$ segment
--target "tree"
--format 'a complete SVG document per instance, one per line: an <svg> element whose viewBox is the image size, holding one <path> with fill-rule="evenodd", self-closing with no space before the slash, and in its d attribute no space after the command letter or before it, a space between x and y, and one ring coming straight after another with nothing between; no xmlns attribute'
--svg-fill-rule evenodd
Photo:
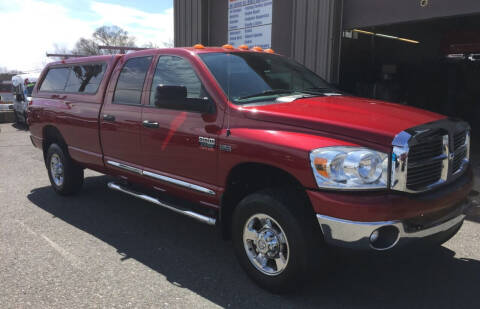
<svg viewBox="0 0 480 309"><path fill-rule="evenodd" d="M152 49L169 48L174 47L173 41L174 40L169 38L167 41L164 41L160 43L162 45L159 45L155 43L150 41L142 45L142 48Z"/></svg>
<svg viewBox="0 0 480 309"><path fill-rule="evenodd" d="M166 41L162 42L164 48L172 48L174 47L174 43L173 38L168 38Z"/></svg>
<svg viewBox="0 0 480 309"><path fill-rule="evenodd" d="M128 32L117 26L104 26L97 28L93 34L91 39L83 38L83 37L78 40L72 52L75 54L88 55L116 54L120 52L119 50L103 50L99 48L99 46L106 45L113 46L136 47L135 41L134 37L129 35Z"/></svg>
<svg viewBox="0 0 480 309"><path fill-rule="evenodd" d="M146 43L142 45L142 48L151 49L157 49L161 48L160 46L150 41L151 42Z"/></svg>

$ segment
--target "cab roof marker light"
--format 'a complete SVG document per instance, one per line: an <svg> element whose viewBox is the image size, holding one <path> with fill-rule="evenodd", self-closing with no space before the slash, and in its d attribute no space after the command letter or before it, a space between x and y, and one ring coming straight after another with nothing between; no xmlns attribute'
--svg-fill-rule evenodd
<svg viewBox="0 0 480 309"><path fill-rule="evenodd" d="M243 44L238 47L240 50L248 50L249 49L248 45Z"/></svg>
<svg viewBox="0 0 480 309"><path fill-rule="evenodd" d="M203 49L206 47L204 45L200 44L195 44L193 47L196 49Z"/></svg>
<svg viewBox="0 0 480 309"><path fill-rule="evenodd" d="M225 44L221 47L225 49L233 50L235 48L230 44Z"/></svg>
<svg viewBox="0 0 480 309"><path fill-rule="evenodd" d="M372 32L358 29L354 29L351 31L355 32L368 35L380 37L384 38L397 40L414 44L417 44L421 42L415 40L404 38L399 37L385 34L377 33Z"/></svg>
<svg viewBox="0 0 480 309"><path fill-rule="evenodd" d="M275 53L275 51L273 49L269 48L270 49L265 49L264 52L269 53Z"/></svg>
<svg viewBox="0 0 480 309"><path fill-rule="evenodd" d="M251 49L254 51L259 52L263 52L263 48L262 48L259 46L255 46Z"/></svg>

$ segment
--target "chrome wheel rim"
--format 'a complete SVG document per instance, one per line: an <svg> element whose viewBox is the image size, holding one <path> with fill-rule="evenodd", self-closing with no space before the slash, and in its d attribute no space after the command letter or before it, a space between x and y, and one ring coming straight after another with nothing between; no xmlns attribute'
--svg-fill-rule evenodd
<svg viewBox="0 0 480 309"><path fill-rule="evenodd" d="M55 185L59 186L63 185L64 179L64 167L59 155L54 153L51 157L50 162L50 172Z"/></svg>
<svg viewBox="0 0 480 309"><path fill-rule="evenodd" d="M264 274L271 276L275 276L281 274L286 268L288 264L290 251L288 241L284 231L278 222L268 215L264 214L255 214L247 220L243 230L243 238L244 246L247 256L254 267Z"/></svg>

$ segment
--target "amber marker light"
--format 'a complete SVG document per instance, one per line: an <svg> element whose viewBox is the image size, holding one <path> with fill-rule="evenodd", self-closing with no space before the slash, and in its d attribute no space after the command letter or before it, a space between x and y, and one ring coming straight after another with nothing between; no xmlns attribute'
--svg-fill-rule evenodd
<svg viewBox="0 0 480 309"><path fill-rule="evenodd" d="M226 44L221 47L225 49L233 50L235 48L230 44Z"/></svg>
<svg viewBox="0 0 480 309"><path fill-rule="evenodd" d="M247 45L243 44L244 45L240 45L238 48L241 50L248 50L249 48Z"/></svg>
<svg viewBox="0 0 480 309"><path fill-rule="evenodd" d="M274 50L269 48L269 49L264 50L264 52L269 53L273 53L271 54L275 53Z"/></svg>
<svg viewBox="0 0 480 309"><path fill-rule="evenodd" d="M200 44L195 44L193 47L196 49L203 49L206 47L204 45Z"/></svg>
<svg viewBox="0 0 480 309"><path fill-rule="evenodd" d="M252 50L257 52L261 52L264 50L261 48L262 47L256 46L252 48Z"/></svg>
<svg viewBox="0 0 480 309"><path fill-rule="evenodd" d="M314 160L314 164L315 168L320 175L324 177L328 178L329 176L328 172L327 167L328 160L324 158L315 158Z"/></svg>

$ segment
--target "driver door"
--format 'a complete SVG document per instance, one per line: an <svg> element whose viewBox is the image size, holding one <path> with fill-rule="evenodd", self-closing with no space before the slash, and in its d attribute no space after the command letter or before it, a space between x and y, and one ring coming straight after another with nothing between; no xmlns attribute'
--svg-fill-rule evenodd
<svg viewBox="0 0 480 309"><path fill-rule="evenodd" d="M154 104L157 85L185 86L187 90L187 98L200 99L208 96L202 82L190 61L182 57L170 55L160 55L157 60L156 67L150 85L147 101L142 109L141 122L142 122L141 135L142 163L149 177L157 181L159 187L177 194L182 194L186 192L214 197L215 186L217 175L218 146L217 142L222 120L218 118L218 113L210 114L203 114L190 110L180 102L173 102L169 105L162 104L160 108ZM210 140L208 144L200 142L206 139Z"/></svg>

